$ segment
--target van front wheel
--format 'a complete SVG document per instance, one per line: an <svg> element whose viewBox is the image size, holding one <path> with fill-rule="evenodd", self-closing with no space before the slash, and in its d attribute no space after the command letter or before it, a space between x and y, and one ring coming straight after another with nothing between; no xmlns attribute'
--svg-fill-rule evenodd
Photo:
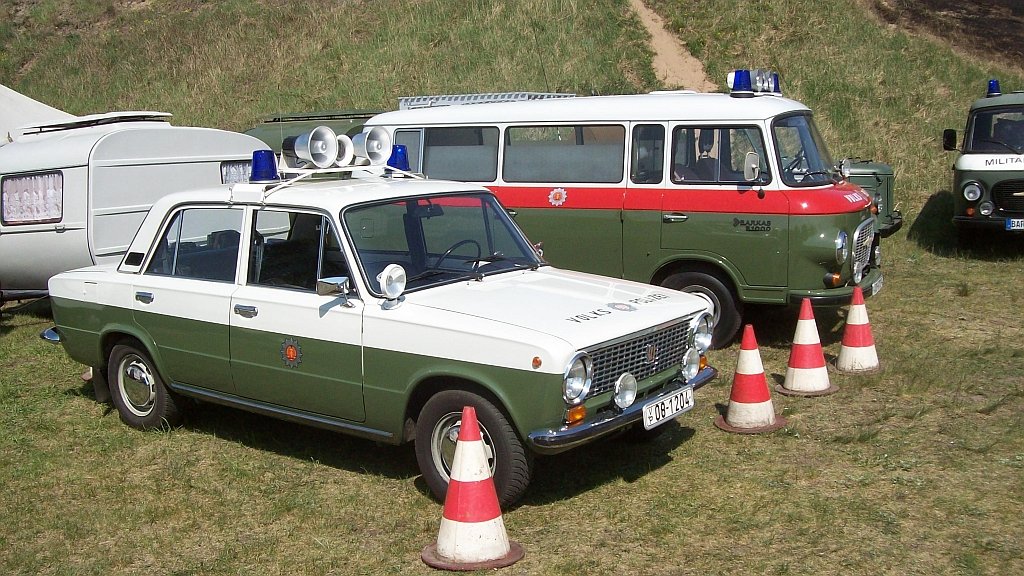
<svg viewBox="0 0 1024 576"><path fill-rule="evenodd" d="M661 285L667 288L700 295L710 300L714 306L714 329L712 341L712 349L722 348L730 344L739 330L741 319L741 306L731 289L716 276L702 272L679 272L668 276L663 281Z"/></svg>

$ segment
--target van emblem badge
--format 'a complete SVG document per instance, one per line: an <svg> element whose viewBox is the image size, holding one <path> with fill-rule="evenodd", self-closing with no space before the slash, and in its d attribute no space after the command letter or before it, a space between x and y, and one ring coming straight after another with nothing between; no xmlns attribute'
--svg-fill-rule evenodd
<svg viewBox="0 0 1024 576"><path fill-rule="evenodd" d="M563 188L555 188L549 193L548 202L553 206L560 206L564 204L567 199L567 191Z"/></svg>
<svg viewBox="0 0 1024 576"><path fill-rule="evenodd" d="M283 340L281 347L281 355L285 365L291 368L296 368L302 363L302 352L301 347L297 340L290 338Z"/></svg>

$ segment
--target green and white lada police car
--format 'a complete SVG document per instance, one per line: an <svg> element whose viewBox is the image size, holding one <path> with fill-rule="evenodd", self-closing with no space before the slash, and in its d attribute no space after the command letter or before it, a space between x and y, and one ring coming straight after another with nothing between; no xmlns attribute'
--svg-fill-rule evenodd
<svg viewBox="0 0 1024 576"><path fill-rule="evenodd" d="M55 275L49 283L55 325L41 336L62 345L71 358L91 367L98 398L112 400L124 422L141 430L176 424L182 415L181 397L196 398L394 444L413 441L421 472L435 496L444 498L463 405L475 406L500 500L507 504L520 496L530 481L534 454L554 454L632 427L644 436L693 406L693 391L716 377L705 356L713 328L710 302L698 296L644 284L555 269L544 262L490 191L477 185L422 179L369 166L304 170L283 164L298 177L276 182L277 167L264 167L271 151L256 152L251 182L171 194L156 202L120 264L93 266ZM298 141L299 158L313 158L317 166L331 165L333 133Z"/></svg>

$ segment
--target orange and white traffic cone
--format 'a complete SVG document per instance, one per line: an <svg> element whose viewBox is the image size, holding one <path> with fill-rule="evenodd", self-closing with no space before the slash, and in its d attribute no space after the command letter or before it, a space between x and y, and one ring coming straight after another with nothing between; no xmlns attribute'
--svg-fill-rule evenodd
<svg viewBox="0 0 1024 576"><path fill-rule="evenodd" d="M744 328L740 351L726 415L716 417L715 424L718 428L730 432L751 434L774 431L786 425L786 420L775 413L752 325L747 324Z"/></svg>
<svg viewBox="0 0 1024 576"><path fill-rule="evenodd" d="M843 334L842 343L836 363L837 370L846 373L868 373L876 371L880 368L861 288L855 287Z"/></svg>
<svg viewBox="0 0 1024 576"><path fill-rule="evenodd" d="M517 562L526 554L520 545L509 540L504 525L495 488L486 456L474 407L464 406L437 542L424 548L420 557L426 564L437 569L464 571L501 568Z"/></svg>
<svg viewBox="0 0 1024 576"><path fill-rule="evenodd" d="M802 302L784 383L776 386L776 391L786 395L806 397L826 395L836 392L837 388L830 383L823 352L810 300L805 298Z"/></svg>

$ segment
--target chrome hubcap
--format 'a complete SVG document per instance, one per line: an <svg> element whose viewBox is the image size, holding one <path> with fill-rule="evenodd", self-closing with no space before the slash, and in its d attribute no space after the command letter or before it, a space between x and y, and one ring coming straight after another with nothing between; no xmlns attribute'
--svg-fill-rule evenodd
<svg viewBox="0 0 1024 576"><path fill-rule="evenodd" d="M131 412L138 416L147 416L152 409L156 396L156 389L155 380L148 366L139 356L133 354L127 356L121 361L118 379L118 386L126 406Z"/></svg>
<svg viewBox="0 0 1024 576"><path fill-rule="evenodd" d="M440 475L447 480L450 478L461 422L461 412L452 412L443 416L435 425L431 437L431 446L432 458L436 468ZM491 437L485 427L479 423L485 454L492 477L494 473L495 460Z"/></svg>

